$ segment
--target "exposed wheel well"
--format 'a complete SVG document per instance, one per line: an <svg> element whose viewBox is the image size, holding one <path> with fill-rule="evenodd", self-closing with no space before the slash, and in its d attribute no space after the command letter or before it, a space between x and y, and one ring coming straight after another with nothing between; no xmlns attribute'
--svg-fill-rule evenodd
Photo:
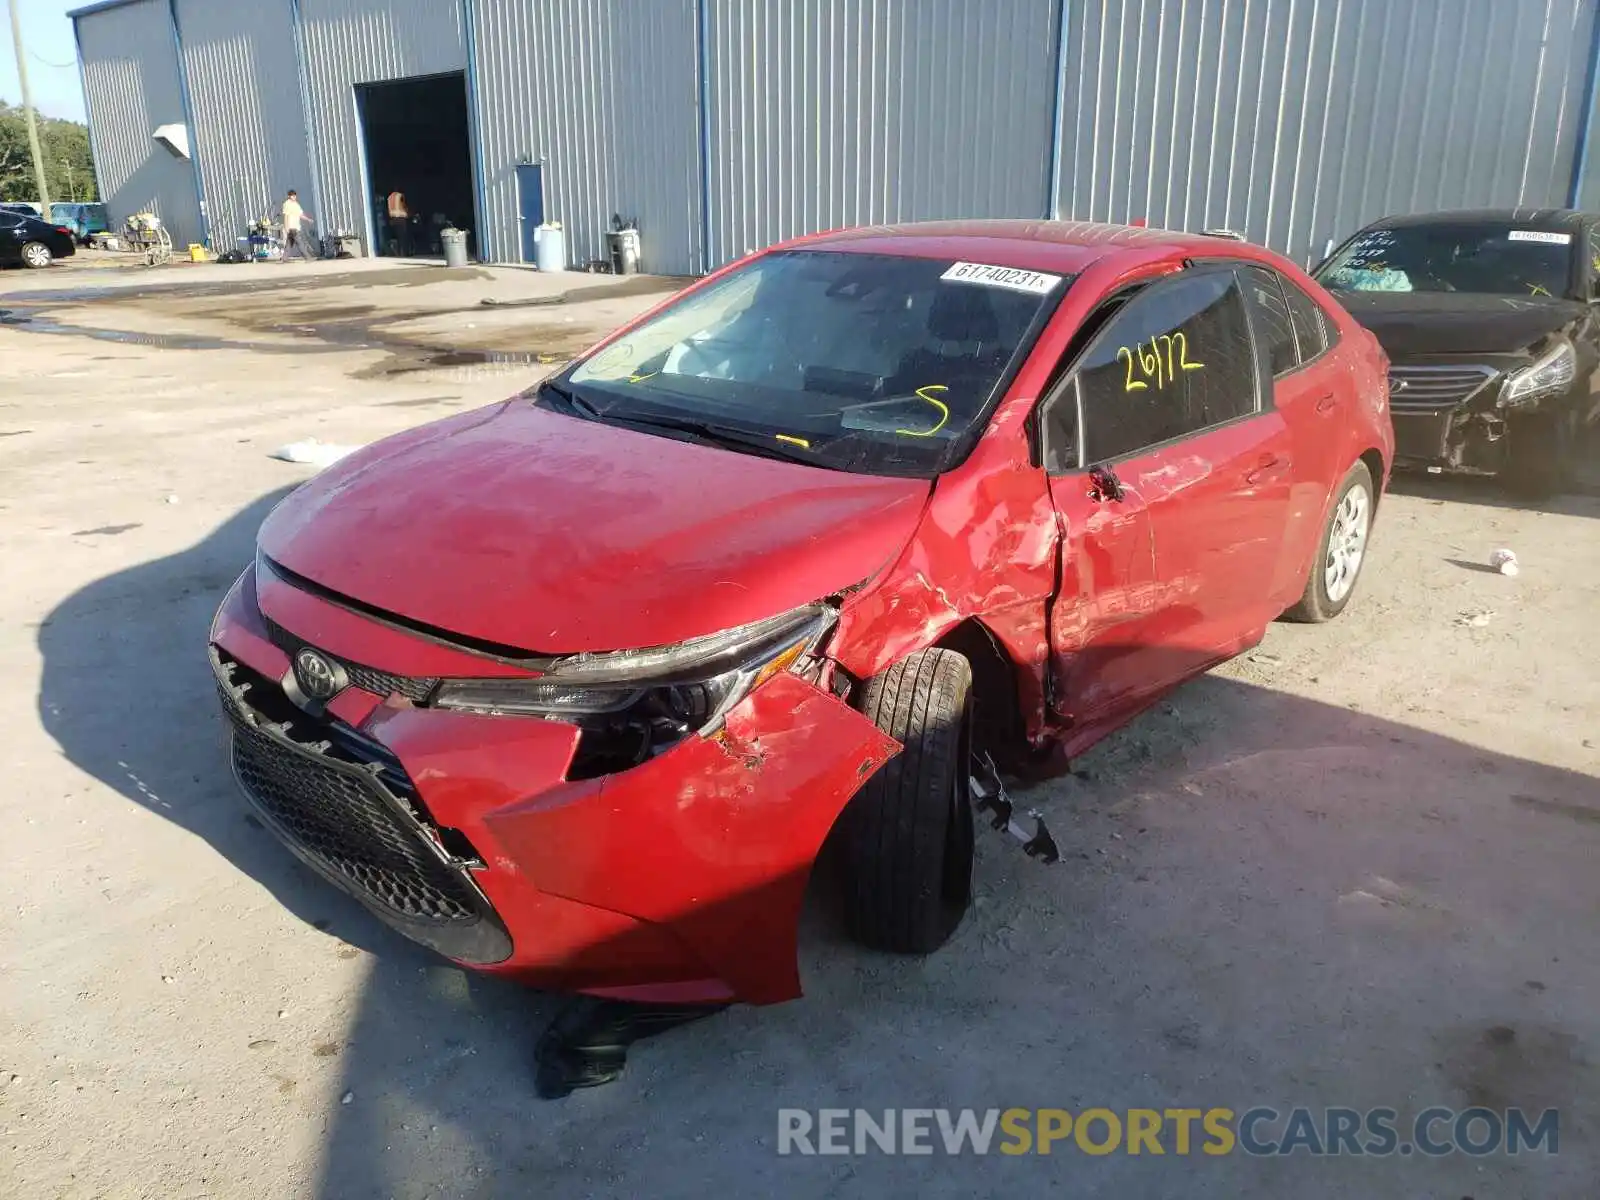
<svg viewBox="0 0 1600 1200"><path fill-rule="evenodd" d="M1367 468L1374 485L1373 505L1375 509L1381 498L1383 488L1384 472L1384 460L1378 449L1372 448L1362 453L1358 458Z"/></svg>
<svg viewBox="0 0 1600 1200"><path fill-rule="evenodd" d="M1027 746L1018 693L1018 667L986 626L976 619L968 619L947 632L935 645L961 653L970 663L972 675L973 734L976 750L990 752L998 762L1013 761L1026 754Z"/></svg>

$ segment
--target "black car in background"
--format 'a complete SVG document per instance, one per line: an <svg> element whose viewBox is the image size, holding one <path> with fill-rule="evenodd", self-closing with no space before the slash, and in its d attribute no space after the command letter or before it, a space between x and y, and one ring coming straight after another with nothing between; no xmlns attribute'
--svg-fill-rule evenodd
<svg viewBox="0 0 1600 1200"><path fill-rule="evenodd" d="M69 257L75 253L75 241L71 230L48 222L34 215L10 210L0 210L0 265L20 264L32 268L48 267L56 258Z"/></svg>
<svg viewBox="0 0 1600 1200"><path fill-rule="evenodd" d="M1397 465L1500 475L1522 492L1545 495L1569 482L1590 429L1600 415L1600 217L1568 210L1508 209L1434 213L1388 218L1359 231L1312 273L1377 338L1391 359L1390 387Z"/></svg>

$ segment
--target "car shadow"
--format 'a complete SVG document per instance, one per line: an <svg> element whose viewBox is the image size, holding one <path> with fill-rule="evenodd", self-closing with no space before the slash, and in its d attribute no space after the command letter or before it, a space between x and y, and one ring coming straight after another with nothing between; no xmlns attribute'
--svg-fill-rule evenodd
<svg viewBox="0 0 1600 1200"><path fill-rule="evenodd" d="M532 1045L560 1000L462 970L414 947L308 871L246 816L227 768L203 646L206 625L278 493L254 503L191 549L102 578L61 603L42 626L40 715L68 759L133 802L191 831L303 919L369 951L370 969L353 1001L329 1108L315 1193L324 1200L527 1195L896 1194L1195 1195L1195 1158L1081 1154L1070 1148L1015 1158L778 1155L776 1133L780 1108L1103 1107L1476 1104L1558 1106L1573 1133L1600 1121L1600 1019L1590 1002L1600 987L1599 795L1592 775L1513 757L1332 704L1212 674L1193 681L1078 761L1073 775L1020 790L1018 809L1038 808L1064 855L1053 867L1027 860L1014 840L980 823L974 907L948 946L926 959L883 956L850 945L820 903L809 906L801 932L805 999L765 1009L736 1008L636 1047L621 1082L548 1104L534 1099ZM1572 1135L1558 1157L1452 1157L1362 1174L1362 1195L1579 1194L1600 1172L1600 1151ZM1247 1200L1348 1195L1349 1162L1300 1156L1273 1162L1236 1155L1205 1159L1205 1193Z"/></svg>
<svg viewBox="0 0 1600 1200"><path fill-rule="evenodd" d="M1520 496L1494 477L1434 475L1407 469L1396 469L1391 476L1388 490L1392 493L1410 496L1437 503L1457 503L1600 519L1600 475L1591 482L1581 478L1575 488L1553 496L1537 499Z"/></svg>
<svg viewBox="0 0 1600 1200"><path fill-rule="evenodd" d="M281 489L257 500L187 551L127 569L89 584L58 604L41 623L37 639L44 666L37 707L42 724L72 763L125 796L196 835L245 874L264 885L285 908L315 927L363 949L396 940L356 902L329 888L291 857L240 803L227 765L223 726L204 646L212 613L254 551L255 535L264 517L289 489Z"/></svg>

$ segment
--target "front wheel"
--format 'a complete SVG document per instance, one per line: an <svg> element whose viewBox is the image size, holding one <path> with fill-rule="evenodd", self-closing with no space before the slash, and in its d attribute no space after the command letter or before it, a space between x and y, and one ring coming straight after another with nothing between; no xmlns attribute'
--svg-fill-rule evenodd
<svg viewBox="0 0 1600 1200"><path fill-rule="evenodd" d="M53 260L53 255L48 246L40 242L29 242L22 247L21 254L21 259L25 267L32 269L42 269L50 266Z"/></svg>
<svg viewBox="0 0 1600 1200"><path fill-rule="evenodd" d="M926 955L947 941L964 916L970 900L974 845L971 799L971 668L966 658L952 650L932 649L909 656L866 683L859 704L865 715L904 746L904 750L873 775L851 801L844 815L843 844L849 920L857 939L876 949Z"/></svg>
<svg viewBox="0 0 1600 1200"><path fill-rule="evenodd" d="M1345 476L1336 493L1302 597L1286 615L1292 620L1313 623L1325 622L1340 614L1351 599L1364 561L1374 510L1374 488L1370 472L1364 463L1358 461Z"/></svg>

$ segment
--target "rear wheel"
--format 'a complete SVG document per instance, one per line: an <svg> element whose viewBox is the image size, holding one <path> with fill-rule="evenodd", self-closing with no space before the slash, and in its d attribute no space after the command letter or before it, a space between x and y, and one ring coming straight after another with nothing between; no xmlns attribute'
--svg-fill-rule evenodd
<svg viewBox="0 0 1600 1200"><path fill-rule="evenodd" d="M1374 508L1374 490L1370 472L1364 463L1358 461L1348 472L1336 493L1301 600L1286 615L1293 620L1314 623L1330 620L1343 611L1353 594L1365 556Z"/></svg>
<svg viewBox="0 0 1600 1200"><path fill-rule="evenodd" d="M21 259L24 266L33 269L42 269L50 266L53 260L53 255L48 246L40 242L29 242L21 248Z"/></svg>
<svg viewBox="0 0 1600 1200"><path fill-rule="evenodd" d="M901 953L926 954L940 947L960 924L970 901L974 840L971 804L971 668L966 658L950 650L936 649L916 653L865 683L860 709L884 731L902 743L904 750L876 773L853 798L844 815L843 843L849 919L855 936L869 946Z"/></svg>

